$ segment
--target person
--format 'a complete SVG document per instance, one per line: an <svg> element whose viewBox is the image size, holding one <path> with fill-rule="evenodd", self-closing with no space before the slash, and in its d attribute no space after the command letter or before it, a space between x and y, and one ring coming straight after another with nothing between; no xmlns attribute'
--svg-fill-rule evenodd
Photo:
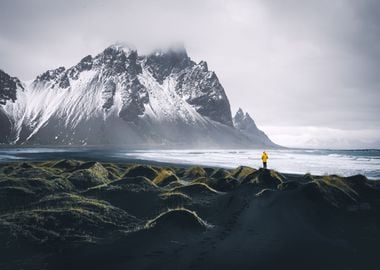
<svg viewBox="0 0 380 270"><path fill-rule="evenodd" d="M266 169L267 169L267 162L268 158L269 158L267 153L264 151L263 151L261 159L262 159L263 164L263 168Z"/></svg>

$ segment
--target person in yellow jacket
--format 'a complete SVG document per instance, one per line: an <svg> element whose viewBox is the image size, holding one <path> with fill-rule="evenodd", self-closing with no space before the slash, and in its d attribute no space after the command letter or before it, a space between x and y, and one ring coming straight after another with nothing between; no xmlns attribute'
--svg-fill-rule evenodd
<svg viewBox="0 0 380 270"><path fill-rule="evenodd" d="M267 167L267 161L269 157L268 158L268 154L264 151L263 151L261 159L262 159L263 164L263 168L266 169Z"/></svg>

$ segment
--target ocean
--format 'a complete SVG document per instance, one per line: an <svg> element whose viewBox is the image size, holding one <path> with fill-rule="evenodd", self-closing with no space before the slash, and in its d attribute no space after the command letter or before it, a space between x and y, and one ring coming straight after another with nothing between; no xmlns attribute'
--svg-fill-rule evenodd
<svg viewBox="0 0 380 270"><path fill-rule="evenodd" d="M115 162L138 163L138 162L149 163L157 163L186 165L198 165L216 167L235 168L241 165L250 166L256 168L261 167L261 150L130 150L102 148L26 148L22 147L18 148L0 148L0 163L23 160L30 161L36 161L54 159L72 159L97 160ZM371 149L365 150L331 150L283 149L281 150L266 150L269 156L268 167L284 173L294 173L301 174L310 173L314 175L336 174L343 176L348 176L358 174L362 174L366 176L370 179L380 179L380 150Z"/></svg>

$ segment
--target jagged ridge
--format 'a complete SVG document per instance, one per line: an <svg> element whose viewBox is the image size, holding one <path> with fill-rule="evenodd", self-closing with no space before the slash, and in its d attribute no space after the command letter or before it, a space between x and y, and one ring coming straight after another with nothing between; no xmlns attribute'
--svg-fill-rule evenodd
<svg viewBox="0 0 380 270"><path fill-rule="evenodd" d="M215 73L209 70L206 62L202 61L198 64L191 60L184 49L173 49L156 51L148 55L139 55L135 49L116 44L109 47L94 57L86 56L76 65L68 69L62 67L44 72L28 85L22 84L18 79L1 72L0 77L1 88L0 95L0 121L5 128L0 142L6 143L51 144L109 144L171 146L175 145L198 146L256 146L270 140L265 135L259 143L256 138L264 134L258 133L253 138L235 128L232 120L230 106L227 96Z"/></svg>

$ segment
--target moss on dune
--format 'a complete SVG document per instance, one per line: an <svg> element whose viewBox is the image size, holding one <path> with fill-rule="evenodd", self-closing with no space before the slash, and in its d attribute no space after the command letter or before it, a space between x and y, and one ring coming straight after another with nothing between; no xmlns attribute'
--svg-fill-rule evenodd
<svg viewBox="0 0 380 270"><path fill-rule="evenodd" d="M336 189L344 193L353 200L357 200L360 196L360 191L367 191L371 189L369 186L369 182L365 176L359 175L352 176L348 177L343 177L336 175L313 176L309 174L303 176L303 180L308 180L309 183L313 183L321 190L327 190L332 189L332 190Z"/></svg>
<svg viewBox="0 0 380 270"><path fill-rule="evenodd" d="M230 191L236 188L240 185L240 182L238 180L231 176L227 176L229 177L218 179L217 179L214 185L211 185L211 187L219 191L221 191L225 192Z"/></svg>
<svg viewBox="0 0 380 270"><path fill-rule="evenodd" d="M160 197L163 199L165 199L173 197L178 197L179 199L179 197L185 200L191 200L191 197L183 193L179 192L172 192L168 191L170 192L165 192L160 194Z"/></svg>
<svg viewBox="0 0 380 270"><path fill-rule="evenodd" d="M212 178L220 179L223 178L227 178L232 176L230 171L227 170L222 168L220 168L213 170L213 171L210 176Z"/></svg>
<svg viewBox="0 0 380 270"><path fill-rule="evenodd" d="M0 166L0 209L4 210L9 209L13 211L26 207L31 207L51 209L75 209L75 213L83 211L83 213L108 211L109 205L143 218L150 218L163 208L193 205L198 202L207 200L221 191L227 192L247 184L253 184L263 189L274 190L293 190L298 189L306 192L307 197L328 203L338 207L355 203L361 198L359 192L366 192L374 198L377 193L372 191L371 185L365 177L358 176L347 178L332 175L319 177L307 174L299 181L286 181L286 177L273 170L256 170L252 168L243 166L239 167L234 170L204 168L197 166L185 169L171 168L161 168L144 165L129 165L109 163L74 161L76 160L63 160L32 163L22 163L4 164ZM187 182L180 181L178 175L182 175ZM59 195L62 191L66 195Z"/></svg>
<svg viewBox="0 0 380 270"><path fill-rule="evenodd" d="M47 180L43 178L27 178L23 177L19 178L15 177L5 177L0 179L0 187L19 187L27 189L32 191L38 194L41 193L45 194L49 193L65 191L69 191L75 189L71 182L63 178L56 178Z"/></svg>
<svg viewBox="0 0 380 270"><path fill-rule="evenodd" d="M201 183L208 184L209 178L207 177L199 177L194 179L190 182L195 183Z"/></svg>
<svg viewBox="0 0 380 270"><path fill-rule="evenodd" d="M255 171L244 178L243 182L241 183L250 183L258 186L265 187L276 187L280 184L284 182L285 178L283 175L276 171L272 170L262 169L258 169L260 170Z"/></svg>
<svg viewBox="0 0 380 270"><path fill-rule="evenodd" d="M174 172L179 178L183 178L184 174L186 171L186 169L185 168L181 168L175 167L176 168L172 168Z"/></svg>
<svg viewBox="0 0 380 270"><path fill-rule="evenodd" d="M133 177L142 176L152 180L156 177L157 177L158 173L155 169L150 166L146 165L134 165L127 170L123 176L124 177Z"/></svg>
<svg viewBox="0 0 380 270"><path fill-rule="evenodd" d="M164 187L164 188L169 190L175 188L179 187L184 186L184 184L180 182L172 182L170 183Z"/></svg>
<svg viewBox="0 0 380 270"><path fill-rule="evenodd" d="M162 213L155 218L147 222L146 225L147 228L160 229L167 231L174 230L172 229L203 231L211 227L210 225L198 216L196 212L183 208L176 209L170 209L167 211Z"/></svg>
<svg viewBox="0 0 380 270"><path fill-rule="evenodd" d="M287 182L283 182L279 184L278 183L277 189L284 191L287 190L293 190L299 188L302 184L300 182L296 181L285 181Z"/></svg>
<svg viewBox="0 0 380 270"><path fill-rule="evenodd" d="M65 241L88 241L93 242L100 237L104 237L117 231L132 230L141 225L141 221L123 210L113 206L107 202L95 199L91 199L78 195L64 193L60 194L50 195L31 205L27 209L1 215L0 228L3 230L10 232L9 241L18 241L12 237L16 235L28 241L48 242Z"/></svg>
<svg viewBox="0 0 380 270"><path fill-rule="evenodd" d="M90 188L83 192L82 195L89 197L107 201L116 206L140 218L150 217L156 213L161 206L160 202L161 200L159 196L162 189L156 185L146 177L139 177L127 177L105 184Z"/></svg>
<svg viewBox="0 0 380 270"><path fill-rule="evenodd" d="M113 180L115 180L121 178L125 171L125 169L124 167L117 164L110 163L106 163L102 165L108 170L110 179Z"/></svg>
<svg viewBox="0 0 380 270"><path fill-rule="evenodd" d="M191 183L191 184L178 187L171 189L171 192L179 192L184 193L190 196L191 197L198 195L214 195L220 193L214 189L210 187L206 184L202 183Z"/></svg>
<svg viewBox="0 0 380 270"><path fill-rule="evenodd" d="M200 177L193 180L192 183L202 183L218 191L222 191L223 192L232 190L236 188L240 185L240 182L234 178L230 175L227 175L227 177L216 178L204 177Z"/></svg>
<svg viewBox="0 0 380 270"><path fill-rule="evenodd" d="M248 246L267 243L257 232L270 232L274 228L274 237L284 235L284 243L289 241L289 234L306 233L306 245L310 244L308 232L317 228L319 235L337 237L344 240L349 239L340 236L354 235L358 230L363 243L372 237L376 232L380 185L373 184L364 177L314 176L282 175L274 170L257 170L243 166L234 170L194 167L186 169L162 168L147 166L65 160L58 167L56 162L0 164L0 237L3 247L0 254L16 254L14 260L23 261L42 250L49 256L55 252L56 256L48 259L66 267L64 261L70 260L71 266L82 268L89 265L88 257L94 259L91 266L98 268L122 268L128 265L134 268L143 268L148 264L140 258L152 258L153 264L167 259L167 255L175 254L179 248L185 247L178 258L187 258L193 251L194 244L204 243L205 247L215 250L214 245L223 253L227 242L229 247L233 240L237 246L248 239ZM355 225L351 231L340 230L346 223ZM216 225L212 231L204 233L210 227L206 220ZM325 216L337 219L323 223ZM241 262L242 256L237 256L236 262ZM336 251L336 245L332 246L331 251ZM334 227L338 229L329 231L324 231ZM208 267L207 256L204 268ZM322 238L322 246L327 244ZM133 259L140 260L136 265ZM197 260L195 256L191 261Z"/></svg>
<svg viewBox="0 0 380 270"><path fill-rule="evenodd" d="M247 180L246 178L253 175L257 170L253 168L245 166L240 166L231 172L231 175L236 179L237 179L241 182L247 182L248 178Z"/></svg>
<svg viewBox="0 0 380 270"><path fill-rule="evenodd" d="M322 181L328 185L334 186L353 196L357 196L358 195L356 191L351 188L349 184L342 178L338 176L334 175L329 175L331 176L324 176L320 179L318 180Z"/></svg>
<svg viewBox="0 0 380 270"><path fill-rule="evenodd" d="M79 168L67 176L67 178L75 187L79 189L83 189L100 185L105 184L110 182L108 170L104 168L102 164L98 162L90 162L88 163L82 163Z"/></svg>
<svg viewBox="0 0 380 270"><path fill-rule="evenodd" d="M37 166L37 164L30 165L26 166L24 166L21 164L14 164L4 167L2 172L8 176L18 178L42 178L47 180L56 178L60 176L61 175L61 171L57 169L51 168L47 166ZM22 163L25 164L27 163Z"/></svg>
<svg viewBox="0 0 380 270"><path fill-rule="evenodd" d="M343 178L333 175L319 177L317 176L310 177L314 180L309 181L305 184L301 186L301 190L303 191L307 198L318 203L326 204L333 206L337 208L345 208L350 207L357 204L359 197L357 192L353 189L345 182Z"/></svg>
<svg viewBox="0 0 380 270"><path fill-rule="evenodd" d="M179 192L166 192L160 194L160 198L161 198L163 202L166 207L176 207L183 206L187 204L191 203L192 199L191 197L183 193Z"/></svg>
<svg viewBox="0 0 380 270"><path fill-rule="evenodd" d="M307 174L303 175L302 179L305 181L313 181L314 179L314 177L309 173L305 173Z"/></svg>
<svg viewBox="0 0 380 270"><path fill-rule="evenodd" d="M187 179L192 179L200 177L205 177L207 176L207 172L201 167L199 166L195 166L187 169L184 173L183 177Z"/></svg>
<svg viewBox="0 0 380 270"><path fill-rule="evenodd" d="M61 174L54 169L50 170L44 166L38 166L34 164L31 166L20 166L15 164L10 167L14 169L7 173L0 173L0 209L13 208L22 206L37 200L43 196L54 193L66 191L74 191L75 187ZM5 168L9 168L9 166L5 166Z"/></svg>
<svg viewBox="0 0 380 270"><path fill-rule="evenodd" d="M154 183L159 186L165 186L173 182L178 182L179 180L179 179L172 170L165 169L161 169L158 173L158 175L153 179L153 183Z"/></svg>
<svg viewBox="0 0 380 270"><path fill-rule="evenodd" d="M66 160L60 160L51 165L51 167L61 169L65 171L70 171L75 169L81 165L82 163L82 162L75 160L70 160L64 159ZM48 162L47 164L49 164Z"/></svg>
<svg viewBox="0 0 380 270"><path fill-rule="evenodd" d="M158 186L149 179L143 176L139 176L137 177L125 177L119 180L114 181L108 184L108 186L113 187L117 187L122 188L126 190L147 191L157 190Z"/></svg>

